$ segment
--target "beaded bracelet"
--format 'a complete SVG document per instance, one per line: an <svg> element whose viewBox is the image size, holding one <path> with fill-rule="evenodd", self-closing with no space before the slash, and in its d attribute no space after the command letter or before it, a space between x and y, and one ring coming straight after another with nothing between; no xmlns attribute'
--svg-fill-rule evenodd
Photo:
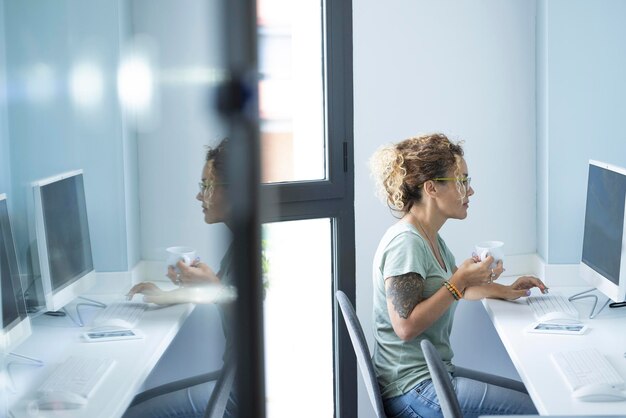
<svg viewBox="0 0 626 418"><path fill-rule="evenodd" d="M453 284L446 280L443 284L452 295L454 299L458 301L458 300L462 298L462 296L457 287Z"/></svg>
<svg viewBox="0 0 626 418"><path fill-rule="evenodd" d="M445 281L444 284L449 292L451 293L454 299L458 301L461 297L460 293L458 291L455 286L451 283L447 281Z"/></svg>
<svg viewBox="0 0 626 418"><path fill-rule="evenodd" d="M453 284L454 283L448 282L451 288L455 291L459 298L459 299L463 298L463 293L459 291L459 289Z"/></svg>

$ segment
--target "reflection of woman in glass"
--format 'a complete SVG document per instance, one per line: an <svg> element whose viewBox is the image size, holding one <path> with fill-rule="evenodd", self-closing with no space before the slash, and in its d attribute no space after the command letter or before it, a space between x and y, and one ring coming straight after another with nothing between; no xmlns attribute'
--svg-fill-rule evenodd
<svg viewBox="0 0 626 418"><path fill-rule="evenodd" d="M457 267L454 257L438 232L448 219L466 219L469 199L474 194L461 146L453 143L444 134L433 134L413 138L379 149L371 160L372 171L388 205L402 215L401 219L389 228L381 240L374 258L374 332L376 341L373 359L387 415L397 417L441 417L441 410L420 345L422 339L431 340L453 377L453 383L464 416L522 414L537 414L528 394L454 375L453 354L450 339L453 317L458 300L462 298L474 300L489 297L515 299L525 296L531 287L546 288L539 279L528 276L520 277L510 286L492 283L503 271L502 262L491 268L492 256L482 261L470 258Z"/></svg>
<svg viewBox="0 0 626 418"><path fill-rule="evenodd" d="M153 283L143 282L134 286L128 293L129 298L138 293L143 294L146 301L161 304L192 302L197 303L218 303L219 310L226 339L224 365L232 363L229 355L234 354L231 331L233 302L235 295L231 280L231 249L229 248L221 261L219 270L216 274L209 266L196 260L188 267L181 261L177 262L178 274L172 266L168 267L168 276L179 288L168 291L162 290ZM139 394L123 418L203 417L213 388L219 373L209 373L202 376L196 376ZM207 224L224 223L228 226L230 207L226 199L225 178L228 147L228 140L224 140L216 147L208 150L200 184L200 190L196 197L202 204L204 219ZM235 416L236 398L232 390L227 407L225 417Z"/></svg>
<svg viewBox="0 0 626 418"><path fill-rule="evenodd" d="M220 265L220 269L217 274L206 264L197 259L187 266L182 260L177 263L176 268L169 266L167 276L181 288L169 291L163 291L152 282L143 282L134 286L128 293L129 299L136 293L144 294L144 301L164 304L190 301L211 302L210 298L215 294L214 290L224 290L222 289L213 289L212 285L231 285L227 275L230 259L230 251L227 251ZM230 208L226 200L226 193L224 181L227 147L228 141L224 140L216 147L208 150L200 184L200 190L196 197L202 204L205 224L223 223L228 226L228 216ZM189 288L200 286L206 288L201 291L197 289L189 290ZM198 300L198 295L206 296L205 300Z"/></svg>

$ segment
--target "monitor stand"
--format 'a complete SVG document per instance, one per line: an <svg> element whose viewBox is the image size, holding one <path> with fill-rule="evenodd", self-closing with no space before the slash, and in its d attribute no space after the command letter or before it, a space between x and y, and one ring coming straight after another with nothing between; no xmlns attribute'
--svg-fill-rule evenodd
<svg viewBox="0 0 626 418"><path fill-rule="evenodd" d="M17 364L34 366L36 367L40 367L44 366L44 361L30 357L12 352L5 354L8 356L17 357L18 360L8 361L6 364L7 377L9 390L13 393L17 393L13 379L11 371L11 366L17 365Z"/></svg>
<svg viewBox="0 0 626 418"><path fill-rule="evenodd" d="M84 327L84 322L81 313L79 309L82 306L93 306L101 308L106 308L107 305L101 302L91 299L85 297L79 296L79 298L84 300L87 302L76 303L75 309L76 315L71 315L68 310L64 307L61 311L73 321L76 325L80 327Z"/></svg>
<svg viewBox="0 0 626 418"><path fill-rule="evenodd" d="M590 289L580 292L569 297L568 300L570 301L588 298L594 298L594 304L591 310L589 315L589 319L593 319L608 305L611 300L610 298L605 298L607 299L603 305L596 312L596 308L598 303L598 296L594 294L588 294L591 292L597 290L594 288L590 288Z"/></svg>

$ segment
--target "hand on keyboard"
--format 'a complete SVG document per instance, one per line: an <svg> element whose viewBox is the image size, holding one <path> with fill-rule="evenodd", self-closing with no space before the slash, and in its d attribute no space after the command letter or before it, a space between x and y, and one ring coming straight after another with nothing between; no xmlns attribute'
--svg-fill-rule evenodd
<svg viewBox="0 0 626 418"><path fill-rule="evenodd" d="M504 286L503 290L504 294L500 297L507 300L515 300L519 298L528 296L531 294L531 290L535 288L539 290L542 294L547 293L547 288L543 282L539 278L532 276L520 276L515 281L515 282L508 286Z"/></svg>
<svg viewBox="0 0 626 418"><path fill-rule="evenodd" d="M542 294L548 294L549 289L542 280L534 276L520 276L515 282L511 284L511 289L518 291L524 291L524 296L529 296L530 292L533 288L537 288Z"/></svg>
<svg viewBox="0 0 626 418"><path fill-rule="evenodd" d="M128 301L132 300L136 294L143 295L144 302L155 302L150 299L153 297L157 299L168 293L168 292L158 287L155 283L149 282L141 282L134 285L129 291L126 296Z"/></svg>

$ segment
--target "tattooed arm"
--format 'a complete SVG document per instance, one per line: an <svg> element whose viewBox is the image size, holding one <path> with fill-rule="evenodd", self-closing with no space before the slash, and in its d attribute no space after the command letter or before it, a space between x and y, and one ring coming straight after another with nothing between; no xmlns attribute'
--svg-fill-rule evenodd
<svg viewBox="0 0 626 418"><path fill-rule="evenodd" d="M395 332L402 340L407 341L416 337L429 327L444 313L454 300L444 286L428 299L424 299L424 278L414 271L397 276L388 277L385 282L388 312Z"/></svg>
<svg viewBox="0 0 626 418"><path fill-rule="evenodd" d="M424 280L419 274L412 272L401 275L390 277L387 281L387 299L391 302L396 313L403 319L407 319L417 304L423 300Z"/></svg>

